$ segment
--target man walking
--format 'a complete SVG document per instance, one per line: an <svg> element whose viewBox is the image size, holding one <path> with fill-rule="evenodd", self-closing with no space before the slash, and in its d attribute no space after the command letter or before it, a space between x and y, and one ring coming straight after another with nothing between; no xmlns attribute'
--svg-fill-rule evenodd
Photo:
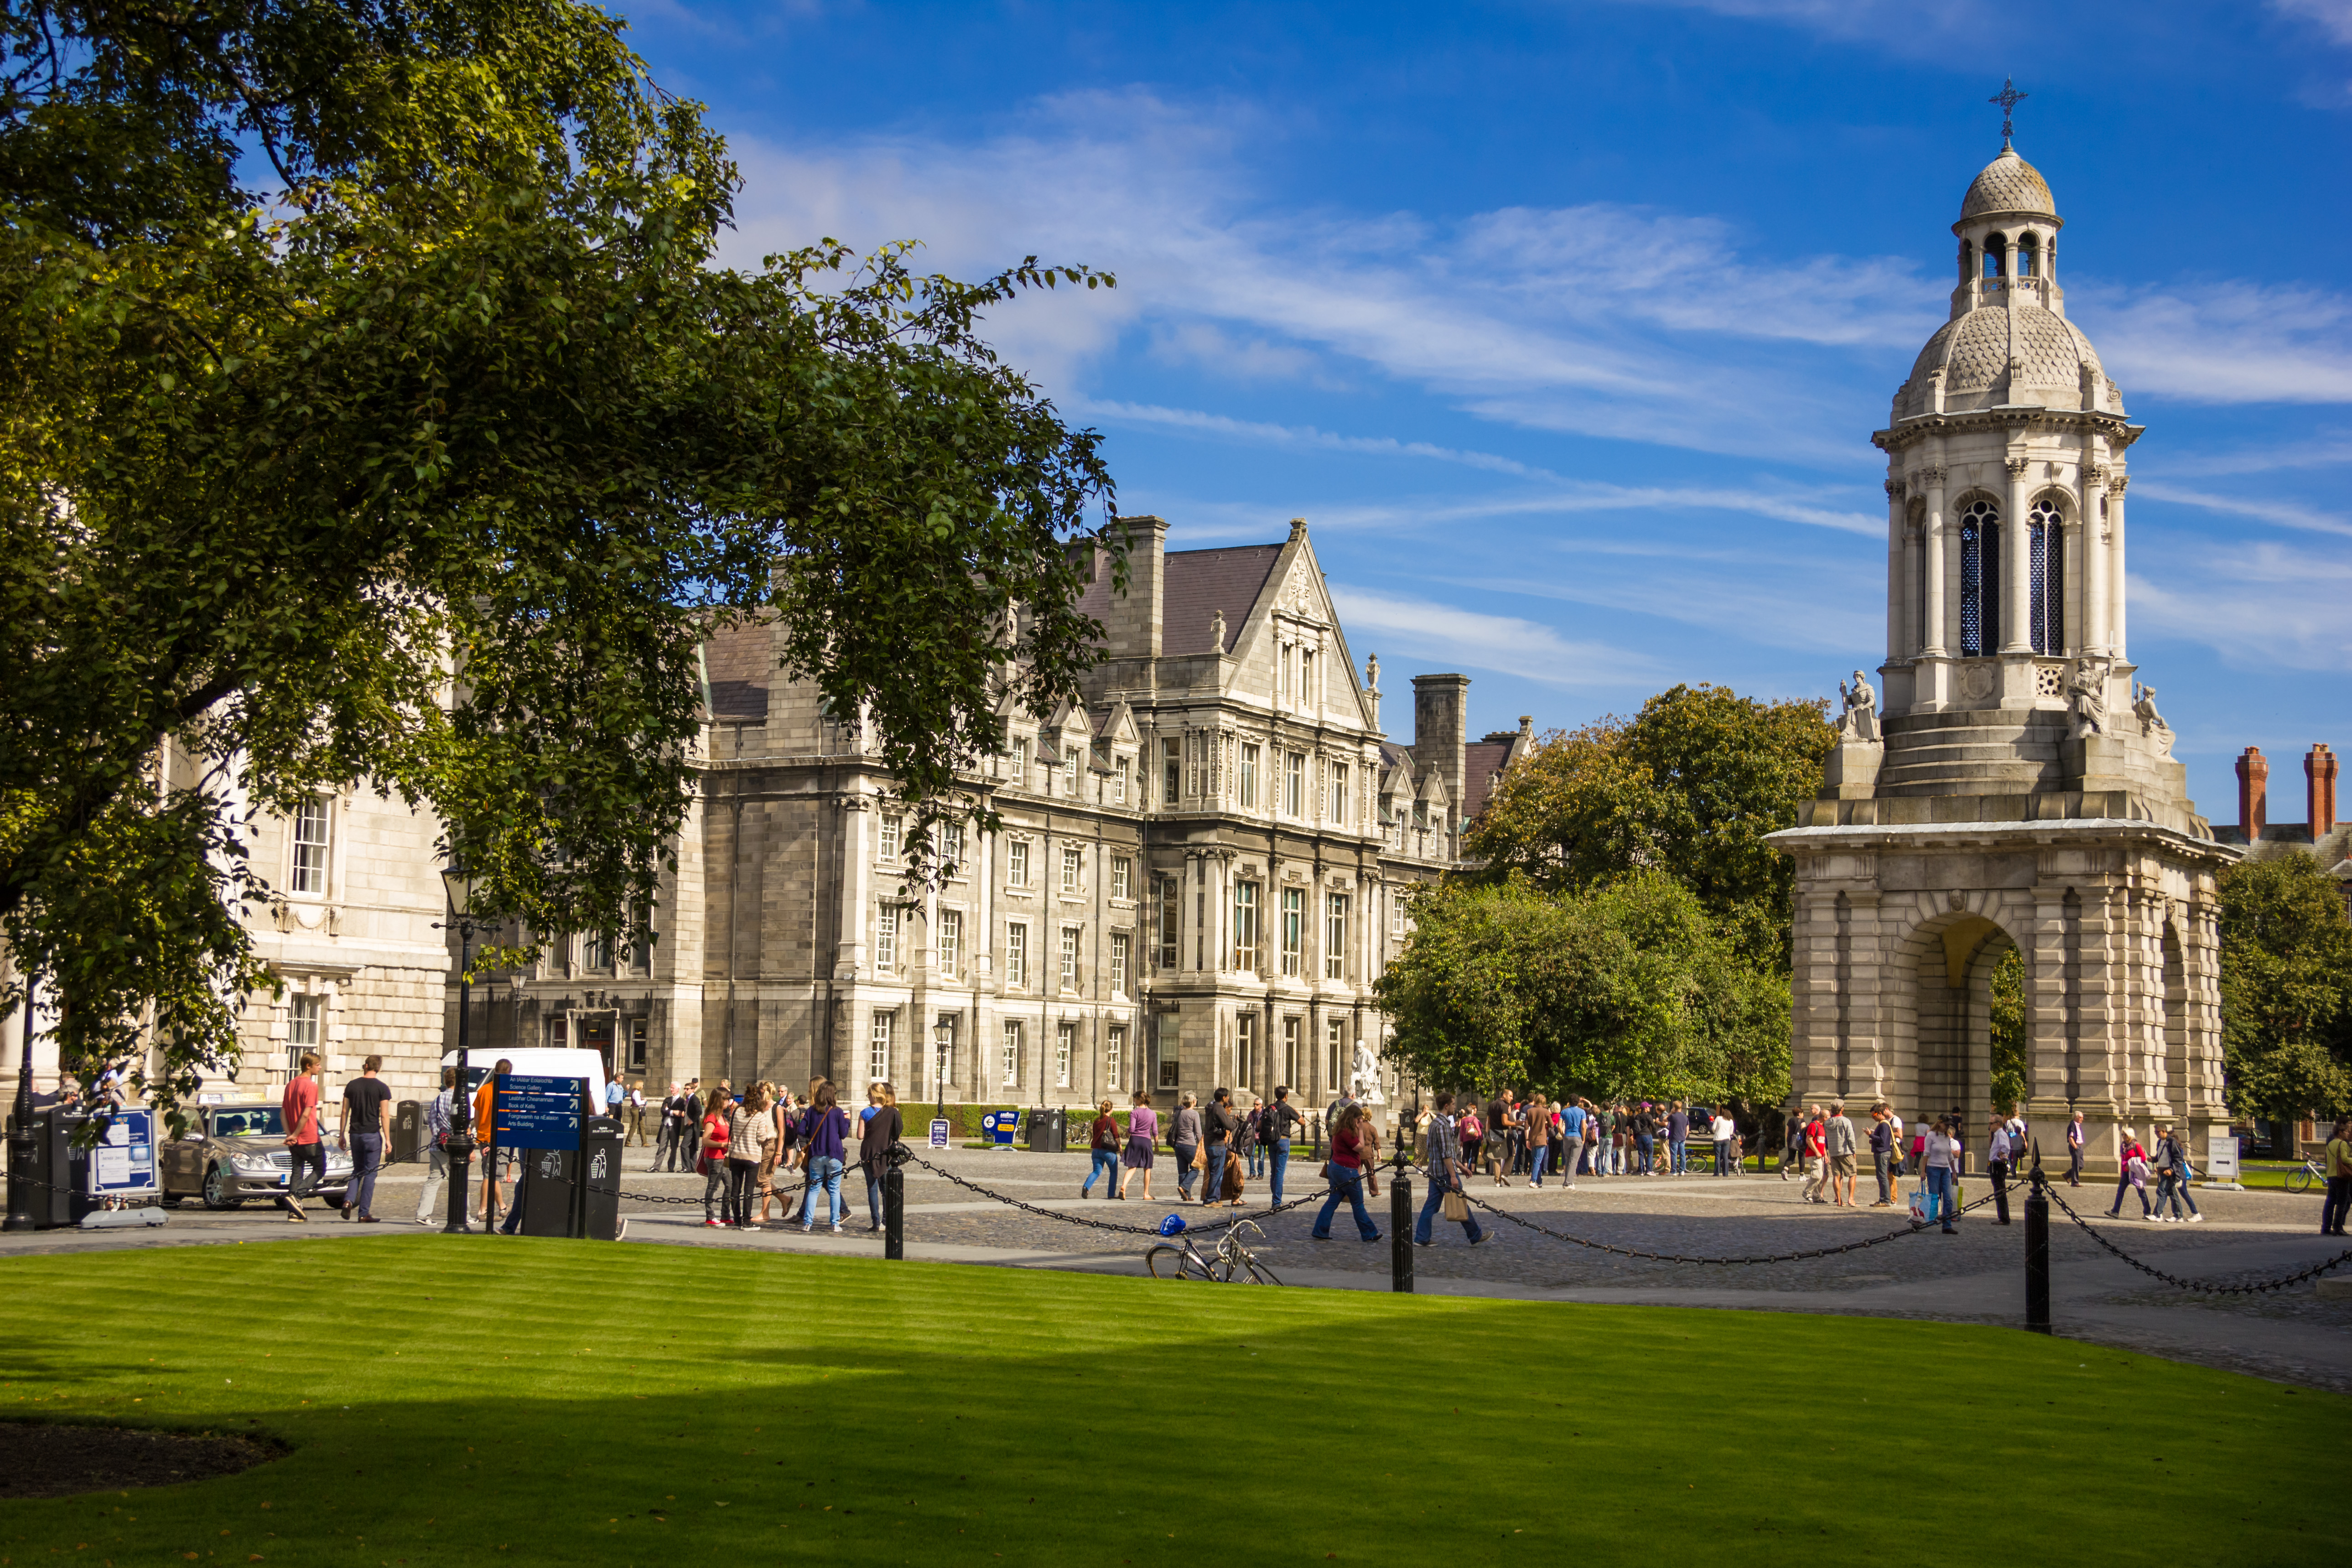
<svg viewBox="0 0 2352 1568"><path fill-rule="evenodd" d="M2012 1157L2012 1145L2008 1121L1996 1116L1989 1131L1988 1168L1996 1205L1996 1224L2011 1225L2007 1190L2007 1182Z"/></svg>
<svg viewBox="0 0 2352 1568"><path fill-rule="evenodd" d="M1231 1090L1222 1087L1214 1089L1205 1115L1206 1158L1201 1202L1205 1205L1221 1202L1224 1179L1224 1163L1229 1147L1240 1131L1240 1118L1233 1109Z"/></svg>
<svg viewBox="0 0 2352 1568"><path fill-rule="evenodd" d="M1715 1176L1722 1177L1730 1175L1731 1143L1736 1131L1734 1122L1727 1108L1717 1108L1710 1127L1715 1158Z"/></svg>
<svg viewBox="0 0 2352 1568"><path fill-rule="evenodd" d="M1294 1128L1303 1125L1304 1119L1288 1100L1289 1088L1278 1084L1274 1090L1275 1101L1264 1113L1262 1127L1266 1138L1270 1202L1278 1207L1284 1202L1285 1178Z"/></svg>
<svg viewBox="0 0 2352 1568"><path fill-rule="evenodd" d="M2321 1229L2322 1234L2343 1237L2347 1233L2347 1210L2352 1210L2352 1119L2339 1119L2334 1125L2325 1153L2323 1170L2326 1179Z"/></svg>
<svg viewBox="0 0 2352 1568"><path fill-rule="evenodd" d="M1899 1135L1890 1124L1892 1112L1885 1101L1873 1105L1871 1115L1873 1125L1869 1134L1878 1195L1872 1207L1892 1207L1895 1163L1897 1156L1897 1140Z"/></svg>
<svg viewBox="0 0 2352 1568"><path fill-rule="evenodd" d="M1574 1191L1583 1144L1588 1110L1581 1100L1571 1100L1564 1104L1560 1112L1564 1150L1563 1156L1564 1187Z"/></svg>
<svg viewBox="0 0 2352 1568"><path fill-rule="evenodd" d="M376 1179L382 1167L383 1148L383 1109L391 1100L390 1089L381 1081L382 1056L371 1055L364 1059L361 1076L345 1086L339 1127L339 1137L352 1157L353 1166L340 1213L347 1222L379 1223L372 1212Z"/></svg>
<svg viewBox="0 0 2352 1568"><path fill-rule="evenodd" d="M1823 1202L1821 1194L1827 1181L1825 1128L1820 1106L1808 1106L1801 1117L1803 1183L1801 1194L1805 1202Z"/></svg>
<svg viewBox="0 0 2352 1568"><path fill-rule="evenodd" d="M1428 1191L1415 1224L1414 1241L1419 1246L1433 1246L1432 1227L1448 1193L1464 1193L1466 1170L1463 1161L1457 1119L1452 1113L1454 1094L1442 1091L1437 1097L1428 1139ZM1484 1238L1474 1211L1468 1213L1463 1222L1468 1243L1475 1246Z"/></svg>
<svg viewBox="0 0 2352 1568"><path fill-rule="evenodd" d="M1831 1117L1826 1126L1826 1142L1830 1163L1830 1184L1833 1206L1856 1206L1857 1137L1853 1122L1844 1115L1842 1101L1832 1101L1830 1108Z"/></svg>
<svg viewBox="0 0 2352 1568"><path fill-rule="evenodd" d="M2085 1135L2083 1111L2076 1110L2067 1125L2066 1133L2070 1163L2067 1179L2070 1186L2079 1187L2084 1154Z"/></svg>
<svg viewBox="0 0 2352 1568"><path fill-rule="evenodd" d="M297 1073L290 1079L281 1098L281 1112L290 1160L288 1192L279 1199L292 1222L308 1222L302 1201L324 1177L325 1161L320 1129L320 1089L316 1075L320 1058L316 1052L305 1051L300 1058Z"/></svg>
<svg viewBox="0 0 2352 1568"><path fill-rule="evenodd" d="M1667 1119L1669 1154L1669 1170L1673 1176L1687 1175L1687 1146L1690 1119L1683 1101L1673 1101Z"/></svg>
<svg viewBox="0 0 2352 1568"><path fill-rule="evenodd" d="M450 1153L446 1145L454 1127L456 1069L454 1066L442 1068L441 1089L425 1107L425 1127L427 1172L418 1201L415 1220L420 1226L433 1225L450 1170ZM472 1227L461 1218L461 1228L470 1231Z"/></svg>
<svg viewBox="0 0 2352 1568"><path fill-rule="evenodd" d="M482 1152L482 1194L479 1213L486 1230L497 1226L500 1196L499 1190L502 1166L510 1175L513 1163L511 1154L501 1160L498 1147L495 1120L495 1079L513 1071L509 1058L499 1058L475 1092L472 1120L475 1142Z"/></svg>

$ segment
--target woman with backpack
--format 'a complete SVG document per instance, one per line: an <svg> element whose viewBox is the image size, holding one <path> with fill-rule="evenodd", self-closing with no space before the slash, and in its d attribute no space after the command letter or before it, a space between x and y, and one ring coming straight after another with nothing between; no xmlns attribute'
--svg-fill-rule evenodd
<svg viewBox="0 0 2352 1568"><path fill-rule="evenodd" d="M1156 1111L1150 1104L1148 1092L1139 1089L1132 1093L1126 1146L1121 1160L1122 1169L1117 1196L1125 1199L1129 1184L1139 1171L1143 1182L1142 1200L1148 1203L1152 1199L1150 1186L1159 1122Z"/></svg>
<svg viewBox="0 0 2352 1568"><path fill-rule="evenodd" d="M1090 1198L1092 1186L1098 1178L1105 1180L1108 1196L1117 1198L1124 1195L1118 1190L1119 1129L1113 1114L1114 1100L1105 1098L1097 1102L1097 1116L1092 1123L1090 1141L1091 1167L1080 1191L1081 1199Z"/></svg>
<svg viewBox="0 0 2352 1568"><path fill-rule="evenodd" d="M1465 1102L1457 1125L1462 1160L1465 1170L1474 1172L1479 1169L1479 1157L1486 1134L1483 1118L1475 1100Z"/></svg>

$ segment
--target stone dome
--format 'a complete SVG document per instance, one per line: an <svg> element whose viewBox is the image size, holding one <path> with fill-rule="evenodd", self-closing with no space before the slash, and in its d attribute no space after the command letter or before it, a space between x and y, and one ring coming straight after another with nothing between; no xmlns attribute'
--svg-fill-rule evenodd
<svg viewBox="0 0 2352 1568"><path fill-rule="evenodd" d="M2057 218L2053 197L2044 178L2011 149L2007 148L1975 177L1964 197L1961 223L1990 214L2022 213Z"/></svg>
<svg viewBox="0 0 2352 1568"><path fill-rule="evenodd" d="M2086 367L2104 381L2102 363L2087 337L2063 316L2021 300L2010 309L1992 308L1971 310L1946 322L1927 342L1896 400L1895 416L1898 420L1931 411L1930 377L1940 367L1945 373L1945 410L1955 413L2001 404L2080 408L2082 375ZM2009 372L2012 358L2018 363L2014 377Z"/></svg>

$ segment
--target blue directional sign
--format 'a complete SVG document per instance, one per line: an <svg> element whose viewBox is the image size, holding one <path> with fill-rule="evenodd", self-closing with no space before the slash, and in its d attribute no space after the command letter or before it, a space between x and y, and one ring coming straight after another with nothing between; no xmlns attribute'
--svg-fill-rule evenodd
<svg viewBox="0 0 2352 1568"><path fill-rule="evenodd" d="M517 1148L576 1150L582 1145L583 1079L507 1074L495 1077L494 1112L498 1143Z"/></svg>

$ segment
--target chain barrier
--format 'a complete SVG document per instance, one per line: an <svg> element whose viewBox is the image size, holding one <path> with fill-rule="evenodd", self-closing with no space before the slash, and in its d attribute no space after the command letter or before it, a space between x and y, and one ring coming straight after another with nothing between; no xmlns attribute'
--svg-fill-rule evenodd
<svg viewBox="0 0 2352 1568"><path fill-rule="evenodd" d="M1861 1250L1926 1231L1934 1222L1914 1221L1902 1229L1851 1242L1782 1254L1727 1257L1667 1254L1616 1246L1565 1234L1534 1223L1508 1210L1497 1208L1465 1191L1462 1194L1470 1205L1531 1231L1580 1247L1636 1259L1673 1263L1732 1266L1743 1266L1808 1260ZM1962 1206L1958 1212L1964 1215L1995 1202L2004 1194L1995 1191Z"/></svg>
<svg viewBox="0 0 2352 1568"><path fill-rule="evenodd" d="M2048 1195L2068 1217L2104 1249L2129 1266L2162 1282L2191 1293L2226 1295L2255 1295L2281 1289L2330 1271L2352 1261L2352 1250L2347 1250L2331 1258L2272 1280L2238 1284L2184 1279L2132 1257L2110 1241L2053 1190Z"/></svg>
<svg viewBox="0 0 2352 1568"><path fill-rule="evenodd" d="M908 1152L907 1160L951 1183L991 1199L1037 1216L1117 1234L1158 1237L1160 1233L1156 1226L1134 1226L1088 1218L1037 1205L990 1190ZM1318 1201L1323 1195L1318 1193L1290 1200L1255 1214L1234 1214L1226 1218L1197 1225L1187 1224L1184 1234L1202 1234L1222 1230L1244 1219L1259 1220Z"/></svg>

